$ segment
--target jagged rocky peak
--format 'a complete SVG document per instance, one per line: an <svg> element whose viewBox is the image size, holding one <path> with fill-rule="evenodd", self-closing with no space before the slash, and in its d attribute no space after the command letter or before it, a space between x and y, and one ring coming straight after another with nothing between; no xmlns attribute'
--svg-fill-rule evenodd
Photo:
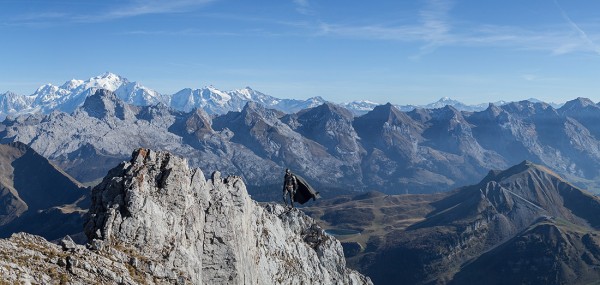
<svg viewBox="0 0 600 285"><path fill-rule="evenodd" d="M489 103L488 107L484 110L471 113L464 116L466 120L477 128L479 128L477 134L485 133L498 124L508 123L511 119L511 115L509 113L493 103ZM493 140L495 141L495 137Z"/></svg>
<svg viewBox="0 0 600 285"><path fill-rule="evenodd" d="M246 125L253 125L260 121L266 121L273 124L285 115L283 112L273 109L269 109L262 105L262 104L250 101L245 105L240 114L243 119Z"/></svg>
<svg viewBox="0 0 600 285"><path fill-rule="evenodd" d="M123 120L134 116L128 106L112 92L106 89L98 89L93 95L87 97L82 107L82 110L92 117L98 118L99 119L115 117Z"/></svg>
<svg viewBox="0 0 600 285"><path fill-rule="evenodd" d="M357 118L357 119L354 121L360 125L364 124L371 125L379 127L386 123L392 125L409 124L413 120L390 103L389 103L375 107L372 111L371 111L364 115Z"/></svg>
<svg viewBox="0 0 600 285"><path fill-rule="evenodd" d="M262 206L250 199L242 179L235 176L221 177L219 172L213 173L210 179L206 179L201 170L189 168L186 160L165 152L157 152L146 149L138 149L133 154L132 159L111 170L102 183L93 189L89 220L85 226L85 232L94 248L102 252L119 249L127 262L134 259L135 269L150 284L156 279L168 282L182 281L194 284L371 284L369 279L345 267L342 247L338 241L324 232L313 220L298 210L287 210L279 205Z"/></svg>
<svg viewBox="0 0 600 285"><path fill-rule="evenodd" d="M558 109L558 112L564 115L569 116L575 118L579 120L591 117L596 117L600 116L600 106L597 105L589 99L580 97L573 100L566 102L562 107Z"/></svg>
<svg viewBox="0 0 600 285"><path fill-rule="evenodd" d="M198 108L193 111L187 119L185 123L186 129L187 134L195 133L204 133L213 131L212 126L212 119L202 108Z"/></svg>
<svg viewBox="0 0 600 285"><path fill-rule="evenodd" d="M287 117L293 117L293 119L298 121L294 123L299 124L305 133L307 131L310 133L315 134L340 132L343 133L353 132L352 127L352 122L354 118L353 114L349 111L341 106L330 102L326 102L318 106L304 110Z"/></svg>
<svg viewBox="0 0 600 285"><path fill-rule="evenodd" d="M537 115L545 115L558 116L557 110L550 105L546 103L542 102L535 102L524 100L525 101L514 102L501 106L502 109L512 114L516 114L522 117L532 116Z"/></svg>
<svg viewBox="0 0 600 285"><path fill-rule="evenodd" d="M522 177L527 177L526 180L532 175L537 176L537 180L553 180L560 181L566 183L560 176L551 170L546 167L542 165L536 164L528 160L524 160L524 161L505 170L491 170L485 178L480 183L488 183L489 181L504 182L509 181L513 181L516 179L522 179ZM528 185L532 186L533 184Z"/></svg>
<svg viewBox="0 0 600 285"><path fill-rule="evenodd" d="M444 107L436 109L432 109L431 112L432 119L435 120L443 121L454 120L464 121L464 119L461 112L454 107L450 105L449 105L444 106Z"/></svg>
<svg viewBox="0 0 600 285"><path fill-rule="evenodd" d="M343 107L334 103L330 102L326 102L318 106L310 109L309 109L304 113L312 113L314 117L322 116L324 119L332 117L336 119L343 119L348 121L352 120L354 116L350 111Z"/></svg>
<svg viewBox="0 0 600 285"><path fill-rule="evenodd" d="M590 106L596 106L594 102L588 98L578 97L578 98L568 101L559 109L563 109L580 108Z"/></svg>
<svg viewBox="0 0 600 285"><path fill-rule="evenodd" d="M487 108L483 111L479 112L475 112L474 115L477 114L484 114L490 118L495 118L500 115L503 111L503 110L494 104L493 103L489 103L488 108Z"/></svg>

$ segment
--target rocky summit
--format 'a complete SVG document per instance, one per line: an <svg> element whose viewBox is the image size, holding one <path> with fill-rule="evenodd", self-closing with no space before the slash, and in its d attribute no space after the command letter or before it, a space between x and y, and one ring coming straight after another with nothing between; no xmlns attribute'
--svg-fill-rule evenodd
<svg viewBox="0 0 600 285"><path fill-rule="evenodd" d="M146 149L137 149L131 159L112 169L99 185L92 190L92 203L85 226L85 233L89 240L87 246L76 245L68 236L57 246L37 236L21 233L0 241L0 279L10 283L26 283L47 284L53 282L76 284L316 284L372 284L368 278L346 267L342 247L335 238L327 234L314 221L299 210L290 210L274 204L261 205L250 198L242 180L236 176L222 177L217 171L207 180L201 170L190 168L185 160L166 152L157 152Z"/></svg>

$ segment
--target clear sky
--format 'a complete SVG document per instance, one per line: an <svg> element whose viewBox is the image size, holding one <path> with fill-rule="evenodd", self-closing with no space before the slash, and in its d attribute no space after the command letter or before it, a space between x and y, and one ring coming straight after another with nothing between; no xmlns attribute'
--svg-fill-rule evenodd
<svg viewBox="0 0 600 285"><path fill-rule="evenodd" d="M171 94L186 87L199 88L209 84L226 91L247 86L277 97L302 99L318 95L336 102L366 99L382 103L425 104L446 96L468 103L526 99L532 97L547 101L560 102L580 96L600 102L600 1L594 0L505 0L405 1L273 0L269 1L197 0L144 1L138 0L0 0L0 93L8 90L23 94L31 94L44 83L61 84L72 78L85 79L110 71L163 93Z"/></svg>

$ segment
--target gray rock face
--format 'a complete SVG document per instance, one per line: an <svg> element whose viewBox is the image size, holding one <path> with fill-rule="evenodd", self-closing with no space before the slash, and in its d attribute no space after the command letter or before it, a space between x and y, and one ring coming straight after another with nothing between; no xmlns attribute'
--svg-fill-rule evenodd
<svg viewBox="0 0 600 285"><path fill-rule="evenodd" d="M72 284L87 284L91 282L137 284L372 284L369 279L346 267L342 247L338 240L327 234L311 219L298 210L286 210L282 206L269 204L262 206L250 199L240 178L232 176L223 179L217 171L210 180L205 178L201 170L190 168L185 160L169 153L138 149L129 162L124 162L110 172L100 185L94 188L89 217L84 229L90 241L89 249L73 244L69 238L62 239L60 247L30 235L18 234L7 240L0 240L0 255L6 256L0 262L0 276L8 282L46 283L64 278ZM33 262L23 262L30 258Z"/></svg>
<svg viewBox="0 0 600 285"><path fill-rule="evenodd" d="M139 149L134 153L131 161L113 169L100 185L94 189L90 218L86 225L86 234L90 240L97 239L104 246L119 245L132 250L147 258L150 264L160 264L162 268L152 273L162 278L177 280L182 278L196 284L202 283L209 284L268 284L274 282L334 284L340 282L346 284L361 284L367 282L364 278L346 268L340 243L325 233L309 218L297 210L286 212L281 206L273 205L263 208L249 198L241 178L232 176L222 179L217 171L208 181L199 169L190 169L184 160L168 153Z"/></svg>

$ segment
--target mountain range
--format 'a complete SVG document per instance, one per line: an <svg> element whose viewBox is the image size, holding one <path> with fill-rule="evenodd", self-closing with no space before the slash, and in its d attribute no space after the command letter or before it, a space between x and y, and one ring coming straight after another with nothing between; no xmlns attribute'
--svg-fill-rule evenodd
<svg viewBox="0 0 600 285"><path fill-rule="evenodd" d="M126 103L138 106L148 106L162 103L176 110L188 112L196 108L202 108L209 114L225 114L230 111L241 111L247 102L256 102L268 108L275 109L287 113L293 113L323 104L326 100L321 97L313 97L305 100L293 99L280 99L254 90L249 87L228 91L223 91L211 86L198 89L186 88L172 94L161 94L136 82L131 82L126 78L109 72L84 80L71 79L60 86L46 84L40 87L32 95L18 95L9 91L0 95L0 121L7 116L15 116L21 114L41 113L46 114L56 110L70 113L82 105L87 97L93 94L96 90L105 89L113 92ZM447 97L444 97L433 103L418 106L410 105L395 105L399 110L410 111L416 108L434 109L449 105L461 111L481 111L488 107L488 103L473 105L467 105ZM368 100L361 100L340 104L356 115L362 115L370 111L379 104ZM493 104L502 106L508 102L500 101ZM558 108L560 104L554 104L553 107ZM540 102L535 99L529 99L533 102Z"/></svg>
<svg viewBox="0 0 600 285"><path fill-rule="evenodd" d="M175 110L163 104L140 106L128 104L109 91L101 89L86 98L83 105L70 114L58 111L47 114L24 115L6 119L0 126L0 141L4 143L21 141L65 170L79 181L90 182L102 178L111 166L128 157L133 148L146 147L170 151L187 158L191 164L208 170L241 175L246 182L252 195L261 200L279 199L276 189L280 187L282 171L287 168L303 176L320 188L325 196L371 189L391 193L419 193L444 191L472 183L491 169L513 165L524 159L546 165L575 183L590 189L598 189L597 179L600 167L600 130L595 122L600 118L600 107L587 99L577 98L556 109L547 104L524 101L498 106L491 104L486 110L477 112L460 111L450 106L437 109L417 109L404 113L391 104L381 105L364 115L357 117L344 107L329 102L291 114L268 108L250 101L238 112L229 112L223 115L211 115L201 108L188 112Z"/></svg>
<svg viewBox="0 0 600 285"><path fill-rule="evenodd" d="M209 114L224 114L230 111L240 111L247 102L256 102L268 107L277 109L287 112L294 112L321 104L326 101L320 97L309 98L305 100L281 99L270 96L254 90L249 87L230 91L222 91L210 86L199 89L185 88L171 95L161 94L136 82L132 82L121 76L108 72L84 81L74 79L66 82L60 86L49 84L43 85L30 95L20 95L10 92L0 95L0 119L21 114L41 113L46 114L56 110L71 113L78 107L82 106L86 98L92 95L96 90L103 89L114 92L117 97L129 104L139 106L152 106L160 103L181 111L188 112L196 108L202 108Z"/></svg>
<svg viewBox="0 0 600 285"><path fill-rule="evenodd" d="M418 195L390 195L374 192L353 196L343 196L321 201L304 210L319 221L328 231L337 235L342 241L349 265L370 276L375 284L587 284L600 278L600 199L574 186L546 167L526 161L507 169L490 171L479 183L459 188L446 193Z"/></svg>

